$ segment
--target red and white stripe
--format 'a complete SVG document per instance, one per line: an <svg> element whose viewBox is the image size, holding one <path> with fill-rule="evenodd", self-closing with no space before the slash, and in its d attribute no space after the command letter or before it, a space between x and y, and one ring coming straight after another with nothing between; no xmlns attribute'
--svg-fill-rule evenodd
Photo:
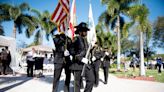
<svg viewBox="0 0 164 92"><path fill-rule="evenodd" d="M63 7L65 11L65 12L69 13L69 0L59 0L60 3Z"/></svg>
<svg viewBox="0 0 164 92"><path fill-rule="evenodd" d="M74 39L74 32L75 34L74 26L76 25L75 21L76 23L76 11L75 0L73 0L72 3L71 9L70 16L69 26L68 35L70 38Z"/></svg>
<svg viewBox="0 0 164 92"><path fill-rule="evenodd" d="M64 31L65 31L67 30L67 26L69 22L68 20L69 14L69 0L59 0L59 3L58 3L56 8L51 18L51 21L55 23L57 27L59 32Z"/></svg>

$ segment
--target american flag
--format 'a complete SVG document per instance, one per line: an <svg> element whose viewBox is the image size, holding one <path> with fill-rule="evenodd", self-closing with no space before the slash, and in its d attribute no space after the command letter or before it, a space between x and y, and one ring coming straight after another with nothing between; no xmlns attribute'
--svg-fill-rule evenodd
<svg viewBox="0 0 164 92"><path fill-rule="evenodd" d="M69 0L59 0L59 1L56 8L55 9L53 15L52 13L51 21L56 24L57 28L59 32L63 31L63 32L67 30L68 29L69 19L69 9L70 11L69 6Z"/></svg>

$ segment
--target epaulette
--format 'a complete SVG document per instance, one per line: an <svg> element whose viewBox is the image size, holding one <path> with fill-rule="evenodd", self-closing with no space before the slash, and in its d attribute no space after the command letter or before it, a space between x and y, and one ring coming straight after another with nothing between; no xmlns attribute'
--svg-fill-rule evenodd
<svg viewBox="0 0 164 92"><path fill-rule="evenodd" d="M52 38L55 38L59 36L59 34L55 35L54 34Z"/></svg>
<svg viewBox="0 0 164 92"><path fill-rule="evenodd" d="M53 35L52 38L56 38L56 35Z"/></svg>

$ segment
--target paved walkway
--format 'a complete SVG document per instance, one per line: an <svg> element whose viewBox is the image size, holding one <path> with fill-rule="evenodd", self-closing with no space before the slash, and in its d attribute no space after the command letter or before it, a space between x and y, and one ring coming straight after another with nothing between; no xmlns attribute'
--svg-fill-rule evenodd
<svg viewBox="0 0 164 92"><path fill-rule="evenodd" d="M31 78L24 76L26 75L21 76L23 75L11 76L13 75L0 76L0 92L50 92L52 91L52 87L53 73L47 73L45 76L45 78ZM164 92L164 83L153 82L147 81L139 81L135 80L121 79L114 77L116 76L110 75L109 76L109 81L107 85L104 85L103 80L103 75L101 71L100 74L100 83L98 87L96 88L94 87L92 92ZM65 77L64 72L63 72L61 77L60 80L58 92L63 92L64 79ZM71 78L71 83L70 88L71 92L73 92L73 78ZM83 92L83 90L81 91ZM85 85L85 82L84 83Z"/></svg>

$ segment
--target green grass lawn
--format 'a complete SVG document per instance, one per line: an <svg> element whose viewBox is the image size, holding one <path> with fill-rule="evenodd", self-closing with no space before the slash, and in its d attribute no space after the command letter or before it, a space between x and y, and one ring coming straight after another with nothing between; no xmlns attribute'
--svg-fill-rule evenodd
<svg viewBox="0 0 164 92"><path fill-rule="evenodd" d="M113 74L118 77L124 77L131 78L129 77L139 76L139 69L136 69L135 73L131 68L129 71L125 72L122 70L122 72L116 72L116 69L112 68L111 70L110 68L110 73ZM155 81L164 83L164 71L162 71L161 75L160 73L159 75L157 70L148 70L150 69L146 70L146 76L149 77L154 77L155 79Z"/></svg>
<svg viewBox="0 0 164 92"><path fill-rule="evenodd" d="M156 81L161 82L163 82L164 84L164 72L163 70L161 74L160 74L156 71L158 70L147 70L146 72L146 76L153 76L154 77Z"/></svg>

